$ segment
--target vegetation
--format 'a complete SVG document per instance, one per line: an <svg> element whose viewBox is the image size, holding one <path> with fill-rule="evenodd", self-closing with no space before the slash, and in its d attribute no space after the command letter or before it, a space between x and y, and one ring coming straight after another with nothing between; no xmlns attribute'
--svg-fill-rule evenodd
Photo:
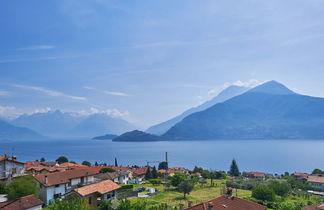
<svg viewBox="0 0 324 210"><path fill-rule="evenodd" d="M33 194L36 196L38 196L39 190L40 190L35 180L32 176L24 176L13 179L12 181L9 185L2 188L0 184L0 192L1 190L4 191L7 195L8 193L8 197L10 200L14 199L28 195Z"/></svg>
<svg viewBox="0 0 324 210"><path fill-rule="evenodd" d="M312 174L324 174L324 171L323 171L319 169L314 169L312 172Z"/></svg>
<svg viewBox="0 0 324 210"><path fill-rule="evenodd" d="M155 165L152 170L152 177L153 179L157 179L158 177L158 175Z"/></svg>
<svg viewBox="0 0 324 210"><path fill-rule="evenodd" d="M164 169L167 170L168 168L168 163L164 161L162 162L160 162L158 168L158 170Z"/></svg>
<svg viewBox="0 0 324 210"><path fill-rule="evenodd" d="M89 166L90 168L91 164L89 161L84 161L83 160L82 165Z"/></svg>
<svg viewBox="0 0 324 210"><path fill-rule="evenodd" d="M100 169L99 173L105 173L109 172L110 173L115 172L115 170L111 168L107 167L108 168L104 168Z"/></svg>
<svg viewBox="0 0 324 210"><path fill-rule="evenodd" d="M116 168L117 166L118 168L117 158L115 156L115 164L114 162Z"/></svg>
<svg viewBox="0 0 324 210"><path fill-rule="evenodd" d="M258 200L265 201L274 201L275 199L275 194L273 190L265 186L255 186L252 191L252 197Z"/></svg>
<svg viewBox="0 0 324 210"><path fill-rule="evenodd" d="M187 179L186 175L181 173L175 173L171 178L171 185L175 187L178 187L179 184Z"/></svg>
<svg viewBox="0 0 324 210"><path fill-rule="evenodd" d="M46 210L92 210L92 208L88 206L87 202L85 200L77 199L73 199L69 201L67 200L58 201L55 203L50 205L43 209Z"/></svg>
<svg viewBox="0 0 324 210"><path fill-rule="evenodd" d="M57 162L60 164L67 162L69 162L67 157L63 156L60 156L60 157L56 159L56 163Z"/></svg>
<svg viewBox="0 0 324 210"><path fill-rule="evenodd" d="M237 164L235 159L233 159L230 167L229 175L236 177L240 176L240 172Z"/></svg>
<svg viewBox="0 0 324 210"><path fill-rule="evenodd" d="M180 193L181 191L184 195L184 199L186 198L186 194L189 194L194 188L194 184L191 183L187 180L183 181L178 185L178 189Z"/></svg>
<svg viewBox="0 0 324 210"><path fill-rule="evenodd" d="M4 181L0 181L0 194L5 194L5 190L6 184Z"/></svg>
<svg viewBox="0 0 324 210"><path fill-rule="evenodd" d="M152 172L150 166L148 166L145 174L145 179L148 180L153 178Z"/></svg>
<svg viewBox="0 0 324 210"><path fill-rule="evenodd" d="M40 162L45 162L46 161L44 157L43 156L40 160Z"/></svg>

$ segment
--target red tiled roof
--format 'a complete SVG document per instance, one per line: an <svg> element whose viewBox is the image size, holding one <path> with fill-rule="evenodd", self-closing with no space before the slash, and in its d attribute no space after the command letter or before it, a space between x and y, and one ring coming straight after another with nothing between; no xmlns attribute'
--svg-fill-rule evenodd
<svg viewBox="0 0 324 210"><path fill-rule="evenodd" d="M131 169L128 167L124 167L120 166L116 167L117 166L111 166L113 167L109 167L117 171L128 171Z"/></svg>
<svg viewBox="0 0 324 210"><path fill-rule="evenodd" d="M323 210L324 208L324 203L323 203L316 205L306 206L305 205L304 210Z"/></svg>
<svg viewBox="0 0 324 210"><path fill-rule="evenodd" d="M308 176L307 181L310 182L320 183L324 183L324 176L310 175L312 176Z"/></svg>
<svg viewBox="0 0 324 210"><path fill-rule="evenodd" d="M211 205L213 206L213 210L262 210L266 210L266 206L261 205L247 200L232 196L233 197L228 197L227 195L223 195L219 197L203 203L198 204L189 208L186 209L189 210L208 210L208 206Z"/></svg>
<svg viewBox="0 0 324 210"><path fill-rule="evenodd" d="M100 182L82 187L74 190L76 192L82 196L86 196L91 194L96 193L104 194L115 190L120 188L120 186L112 181L110 180L106 180L101 182Z"/></svg>
<svg viewBox="0 0 324 210"><path fill-rule="evenodd" d="M265 177L266 175L266 173L260 172L243 172L243 176L248 176L261 177Z"/></svg>
<svg viewBox="0 0 324 210"><path fill-rule="evenodd" d="M61 172L57 172L45 174L41 174L34 176L35 179L43 185L49 187L47 186L52 186L54 185L67 183L71 180L70 179L88 176L95 175L96 173L91 170L87 168L83 169L79 169L69 170ZM48 182L46 185L45 181L45 177L47 177Z"/></svg>
<svg viewBox="0 0 324 210"><path fill-rule="evenodd" d="M25 161L24 167L27 168L32 167L36 167L41 166L41 162L37 161L27 161L26 163Z"/></svg>
<svg viewBox="0 0 324 210"><path fill-rule="evenodd" d="M139 176L141 175L145 175L146 171L147 171L147 167L141 167L143 168L138 168L132 169L132 173Z"/></svg>
<svg viewBox="0 0 324 210"><path fill-rule="evenodd" d="M67 163L63 163L59 165L60 167L73 168L89 168L89 166L81 165L82 164L77 164L66 162Z"/></svg>
<svg viewBox="0 0 324 210"><path fill-rule="evenodd" d="M36 195L27 195L29 196L25 196L12 201L9 201L0 203L0 209L3 210L23 210L35 207L41 205L43 205L43 202L39 199L34 196Z"/></svg>
<svg viewBox="0 0 324 210"><path fill-rule="evenodd" d="M30 167L26 168L26 171L29 171L34 170L39 172L40 171L45 170L49 172L64 171L66 170L66 168L56 167L51 167L41 166L38 166L34 167Z"/></svg>

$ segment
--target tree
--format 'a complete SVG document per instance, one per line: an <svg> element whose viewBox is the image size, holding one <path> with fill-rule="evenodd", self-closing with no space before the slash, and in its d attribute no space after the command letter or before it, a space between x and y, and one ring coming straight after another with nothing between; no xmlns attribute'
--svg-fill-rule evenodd
<svg viewBox="0 0 324 210"><path fill-rule="evenodd" d="M67 157L63 156L60 156L60 157L56 159L56 163L57 162L60 164L67 162L69 162Z"/></svg>
<svg viewBox="0 0 324 210"><path fill-rule="evenodd" d="M217 179L226 179L226 173L223 171L215 171L213 174L214 178Z"/></svg>
<svg viewBox="0 0 324 210"><path fill-rule="evenodd" d="M168 168L168 163L164 161L162 162L160 162L158 168L158 170L164 169L167 170Z"/></svg>
<svg viewBox="0 0 324 210"><path fill-rule="evenodd" d="M40 162L45 162L46 161L44 157L43 156L40 160Z"/></svg>
<svg viewBox="0 0 324 210"><path fill-rule="evenodd" d="M6 192L5 193L6 182L0 180L0 194L5 194Z"/></svg>
<svg viewBox="0 0 324 210"><path fill-rule="evenodd" d="M96 160L95 165L96 166L98 166L98 162Z"/></svg>
<svg viewBox="0 0 324 210"><path fill-rule="evenodd" d="M111 168L103 168L101 169L100 169L99 173L105 173L109 172L110 173L115 172L115 170Z"/></svg>
<svg viewBox="0 0 324 210"><path fill-rule="evenodd" d="M148 180L153 178L151 170L152 169L148 166L146 171L145 178L146 179Z"/></svg>
<svg viewBox="0 0 324 210"><path fill-rule="evenodd" d="M202 173L203 172L203 168L201 167L199 167L195 166L193 171L191 172L196 173Z"/></svg>
<svg viewBox="0 0 324 210"><path fill-rule="evenodd" d="M171 178L171 185L175 187L177 187L181 182L185 181L187 177L185 177L187 176L181 173L175 173Z"/></svg>
<svg viewBox="0 0 324 210"><path fill-rule="evenodd" d="M229 174L232 176L238 177L240 174L240 172L237 164L235 159L233 159L231 164Z"/></svg>
<svg viewBox="0 0 324 210"><path fill-rule="evenodd" d="M37 197L40 189L39 188L37 185L36 180L31 176L24 176L13 179L12 182L6 187L5 188L6 193L7 191L8 197L11 200L28 195L33 194Z"/></svg>
<svg viewBox="0 0 324 210"><path fill-rule="evenodd" d="M117 158L115 158L115 167L118 167Z"/></svg>
<svg viewBox="0 0 324 210"><path fill-rule="evenodd" d="M319 169L314 169L312 172L312 174L324 174L324 171L323 171Z"/></svg>
<svg viewBox="0 0 324 210"><path fill-rule="evenodd" d="M289 193L290 189L290 188L289 184L285 182L286 183L280 183L277 181L275 181L273 182L268 185L269 188L273 190L275 194L281 196L285 196Z"/></svg>
<svg viewBox="0 0 324 210"><path fill-rule="evenodd" d="M195 185L191 183L187 180L183 181L178 185L178 188L179 192L185 193L184 194L184 199L186 198L186 194L188 194L193 190L194 186Z"/></svg>
<svg viewBox="0 0 324 210"><path fill-rule="evenodd" d="M89 166L90 168L91 164L89 161L84 161L83 160L82 165Z"/></svg>
<svg viewBox="0 0 324 210"><path fill-rule="evenodd" d="M259 185L261 186L255 186L252 191L252 197L258 200L265 201L274 201L275 199L275 194L273 190L265 186Z"/></svg>
<svg viewBox="0 0 324 210"><path fill-rule="evenodd" d="M286 202L281 202L276 209L281 210L302 210L304 205L300 202L292 201L284 201Z"/></svg>
<svg viewBox="0 0 324 210"><path fill-rule="evenodd" d="M155 165L152 170L152 177L153 179L157 179L158 177L158 175Z"/></svg>

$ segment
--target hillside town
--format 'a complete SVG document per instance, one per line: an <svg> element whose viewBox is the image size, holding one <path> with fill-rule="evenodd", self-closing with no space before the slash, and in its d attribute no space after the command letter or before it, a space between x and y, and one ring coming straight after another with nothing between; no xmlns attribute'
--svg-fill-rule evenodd
<svg viewBox="0 0 324 210"><path fill-rule="evenodd" d="M169 209L212 210L224 209L235 210L296 209L303 209L307 210L324 209L324 172L316 168L311 174L305 173L286 173L281 175L262 172L246 172L240 173L237 163L233 160L229 172L219 171L209 171L197 166L192 170L181 167L168 167L168 161L162 161L157 166L119 166L115 158L115 165L99 164L92 164L85 160L82 164L75 163L62 156L55 161L47 161L43 158L36 161L19 162L17 156L0 156L0 210L10 210L64 209L71 205L73 209L150 209L165 210Z"/></svg>

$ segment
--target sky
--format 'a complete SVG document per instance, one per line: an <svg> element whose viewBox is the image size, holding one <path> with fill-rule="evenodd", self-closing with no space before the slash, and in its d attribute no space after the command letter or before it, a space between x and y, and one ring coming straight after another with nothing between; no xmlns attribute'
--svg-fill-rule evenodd
<svg viewBox="0 0 324 210"><path fill-rule="evenodd" d="M66 0L54 1L32 0L27 1L9 0L1 0L0 5L0 115L4 117L13 117L23 113L43 112L56 109L86 113L103 112L126 119L142 127L146 127L166 120L217 95L223 88L231 84L250 86L269 80L276 80L301 94L324 97L324 0L246 0L242 1L232 0L132 0Z"/></svg>

